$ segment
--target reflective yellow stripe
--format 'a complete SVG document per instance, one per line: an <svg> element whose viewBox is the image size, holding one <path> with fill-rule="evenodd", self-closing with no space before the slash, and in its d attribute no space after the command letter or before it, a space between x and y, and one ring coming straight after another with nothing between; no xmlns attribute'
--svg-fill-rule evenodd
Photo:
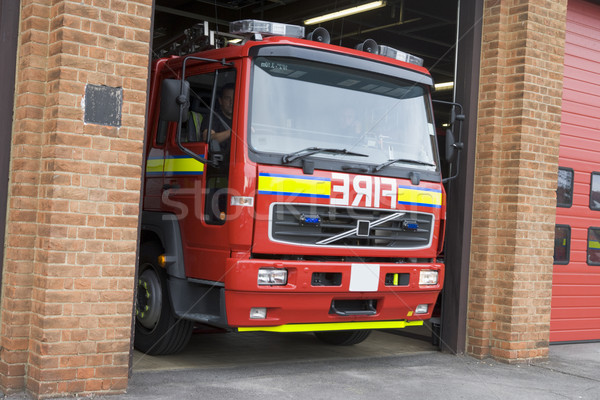
<svg viewBox="0 0 600 400"><path fill-rule="evenodd" d="M440 208L442 204L442 195L441 190L433 189L424 189L408 186L398 186L398 203L406 205L414 205L438 208Z"/></svg>
<svg viewBox="0 0 600 400"><path fill-rule="evenodd" d="M326 331L352 330L361 329L390 329L403 328L411 326L419 326L423 325L423 321L408 321L403 320L399 321L384 321L362 322L329 323L311 324L289 324L276 326L258 327L238 327L239 332L261 331L276 332L303 332Z"/></svg>
<svg viewBox="0 0 600 400"><path fill-rule="evenodd" d="M165 164L164 168L165 174L202 174L204 170L204 164L190 157L175 157L171 158L167 158L165 161Z"/></svg>
<svg viewBox="0 0 600 400"><path fill-rule="evenodd" d="M311 177L306 177L290 175L262 173L259 175L258 186L259 194L284 195L292 195L306 197L329 198L331 194L331 181L329 178Z"/></svg>
<svg viewBox="0 0 600 400"><path fill-rule="evenodd" d="M191 157L183 156L176 156L165 159L159 158L148 159L146 166L146 173L163 173L172 175L179 174L186 174L195 175L202 174L204 170L204 164Z"/></svg>
<svg viewBox="0 0 600 400"><path fill-rule="evenodd" d="M148 159L147 161L146 168L146 172L149 173L162 173L163 169L164 161L164 159Z"/></svg>

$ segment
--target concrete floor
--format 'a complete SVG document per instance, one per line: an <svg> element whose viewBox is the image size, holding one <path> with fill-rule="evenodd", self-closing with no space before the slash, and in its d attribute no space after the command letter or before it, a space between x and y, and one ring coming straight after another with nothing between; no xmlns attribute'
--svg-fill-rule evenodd
<svg viewBox="0 0 600 400"><path fill-rule="evenodd" d="M149 356L135 351L133 359L133 372L233 367L238 366L274 363L289 360L297 362L388 356L438 351L431 343L431 335L428 326L398 330L375 331L362 343L352 346L334 346L322 343L311 333L273 333L263 332L241 333L195 333L185 350L178 354L165 356Z"/></svg>
<svg viewBox="0 0 600 400"><path fill-rule="evenodd" d="M509 400L531 400L600 399L600 378L598 372L600 361L600 343L577 344L551 347L549 359L514 365L500 363L490 359L480 360L466 356L459 356L428 350L431 346L424 341L411 340L378 331L370 340L351 348L339 348L332 350L314 341L310 335L288 335L281 337L270 335L252 335L241 341L240 335L226 335L200 340L196 338L184 358L193 366L185 370L135 371L129 381L127 393L119 396L94 397L94 399L161 400L166 399L189 400L207 399L216 400L271 400L294 399L329 400L398 399L408 397L419 399L477 400L486 399ZM169 368L169 358L162 357L162 367ZM239 364L220 368L211 368L213 362L220 365ZM419 351L412 354L393 354L397 351ZM270 352L268 356L261 354L260 349ZM182 362L176 364L176 368L186 367ZM206 353L200 354L198 348Z"/></svg>

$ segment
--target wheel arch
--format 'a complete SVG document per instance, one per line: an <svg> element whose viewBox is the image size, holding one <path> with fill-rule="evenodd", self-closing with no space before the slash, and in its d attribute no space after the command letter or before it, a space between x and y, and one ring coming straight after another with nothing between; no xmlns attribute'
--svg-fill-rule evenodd
<svg viewBox="0 0 600 400"><path fill-rule="evenodd" d="M158 212L144 211L142 214L142 220L140 236L140 249L143 243L154 241L160 243L166 257L167 263L166 270L168 275L182 279L186 279L182 241L179 224L175 215L167 213Z"/></svg>
<svg viewBox="0 0 600 400"><path fill-rule="evenodd" d="M208 324L214 326L227 327L227 320L225 306L224 287L222 283L214 282L203 282L186 278L182 238L178 221L175 215L167 213L144 211L142 215L142 221L140 237L140 249L144 244L156 241L161 245L167 260L166 270L168 277L168 294L174 314L179 318Z"/></svg>

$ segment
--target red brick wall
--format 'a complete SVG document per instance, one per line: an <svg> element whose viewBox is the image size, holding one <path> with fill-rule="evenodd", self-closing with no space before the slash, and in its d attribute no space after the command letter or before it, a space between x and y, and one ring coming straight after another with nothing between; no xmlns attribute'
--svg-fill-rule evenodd
<svg viewBox="0 0 600 400"><path fill-rule="evenodd" d="M9 192L1 313L0 387L7 392L26 389L39 398L71 393L123 393L127 382L144 126L152 0L21 0L21 19ZM82 101L87 83L123 88L122 122L119 128L84 123Z"/></svg>
<svg viewBox="0 0 600 400"><path fill-rule="evenodd" d="M504 361L513 362L547 356L548 349L553 256L553 247L561 106L566 0L487 0L484 9L478 125L469 290L469 304L467 334L467 352L478 357L490 356Z"/></svg>

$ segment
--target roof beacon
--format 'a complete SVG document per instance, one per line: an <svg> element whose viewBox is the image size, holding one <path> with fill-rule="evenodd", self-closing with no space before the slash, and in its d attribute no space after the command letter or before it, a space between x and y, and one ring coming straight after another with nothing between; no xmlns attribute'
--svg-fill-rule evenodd
<svg viewBox="0 0 600 400"><path fill-rule="evenodd" d="M421 58L404 52L384 45L379 45L379 54L388 57L401 61L414 64L419 66L423 66L423 59Z"/></svg>
<svg viewBox="0 0 600 400"><path fill-rule="evenodd" d="M248 19L236 21L230 23L230 33L242 36L249 37L253 35L270 36L284 36L298 38L303 38L305 35L305 28L300 26L287 24L270 22L266 21Z"/></svg>

